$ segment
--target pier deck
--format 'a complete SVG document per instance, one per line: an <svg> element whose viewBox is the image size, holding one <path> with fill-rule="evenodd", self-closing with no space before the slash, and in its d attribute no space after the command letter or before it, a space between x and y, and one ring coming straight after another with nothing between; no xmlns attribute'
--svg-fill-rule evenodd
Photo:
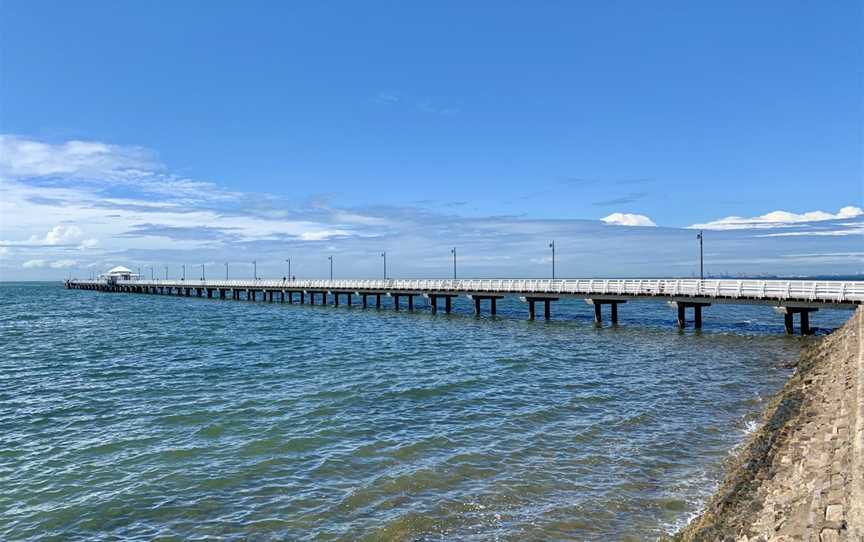
<svg viewBox="0 0 864 542"><path fill-rule="evenodd" d="M341 297L350 306L354 295L362 297L362 306L366 307L369 296L375 297L376 307L381 307L381 295L392 297L396 311L401 307L400 299L406 298L408 310L413 310L415 296L428 298L433 312L437 312L439 299L444 298L446 312L450 312L453 298L464 295L473 301L476 313L480 314L482 301L489 301L490 313L495 314L497 300L506 297L517 297L528 304L530 319L535 318L535 303L543 303L545 319L551 317L551 302L567 298L583 299L594 306L595 321L602 322L602 305L610 305L613 324L617 322L619 304L632 300L665 301L678 310L678 325L684 327L686 323L686 309L693 309L695 327L702 327L702 308L718 303L772 306L783 315L786 332L791 334L794 314L799 314L801 334L809 334L809 313L821 309L853 309L864 302L864 281L644 279L458 279L321 280L190 280L157 279L153 280L68 280L64 285L71 289L86 289L113 292L154 293L227 298L229 291L231 299L257 300L260 291L261 300L293 303L297 294L299 303L315 303L317 297L325 305L329 297L334 305L339 305Z"/></svg>

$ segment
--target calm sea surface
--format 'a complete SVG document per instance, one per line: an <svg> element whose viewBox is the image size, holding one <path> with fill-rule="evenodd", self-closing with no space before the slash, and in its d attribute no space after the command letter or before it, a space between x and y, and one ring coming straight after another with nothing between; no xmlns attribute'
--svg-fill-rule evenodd
<svg viewBox="0 0 864 542"><path fill-rule="evenodd" d="M474 317L467 302L457 301L457 314L431 316L422 301L417 312L273 304L65 290L53 283L4 283L0 293L0 540L226 539L237 540L652 540L686 521L716 486L729 451L744 438L768 396L782 385L804 341L782 335L782 318L768 308L713 306L704 311L705 331L680 333L666 304L633 302L621 306L619 327L594 328L590 306L576 301L553 303L553 322L528 322L526 306L515 300L500 303L498 317ZM850 315L845 311L819 311L813 325L834 328Z"/></svg>

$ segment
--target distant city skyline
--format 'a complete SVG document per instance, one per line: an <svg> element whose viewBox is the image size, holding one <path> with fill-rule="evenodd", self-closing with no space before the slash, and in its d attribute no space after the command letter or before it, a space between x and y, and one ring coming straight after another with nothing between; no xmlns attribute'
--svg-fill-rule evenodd
<svg viewBox="0 0 864 542"><path fill-rule="evenodd" d="M185 2L166 8L130 3L3 2L0 36L0 280L49 280L104 271L115 265L174 270L204 263L219 277L227 260L240 276L251 277L254 259L260 276L284 277L290 256L294 276L327 278L332 254L335 277L379 277L383 251L392 277L447 277L451 272L451 247L459 247L460 276L546 277L551 274L550 242L555 240L558 277L698 275L697 230L705 229L705 266L707 274L850 274L864 272L864 142L862 16L858 1L821 5L782 2L569 4L526 9L517 5L444 3L432 7L387 5L294 5L264 2L243 6Z"/></svg>

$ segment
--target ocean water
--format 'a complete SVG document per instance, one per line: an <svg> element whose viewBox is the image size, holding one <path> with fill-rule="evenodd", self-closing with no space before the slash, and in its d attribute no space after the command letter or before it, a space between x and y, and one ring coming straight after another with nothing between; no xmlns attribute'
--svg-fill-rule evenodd
<svg viewBox="0 0 864 542"><path fill-rule="evenodd" d="M768 308L713 306L704 310L704 331L677 331L674 311L660 303L631 302L620 307L620 326L593 326L591 307L576 301L554 303L552 321L527 321L527 308L516 299L500 302L498 317L474 317L467 301L457 301L455 314L432 316L421 301L414 312L274 304L66 290L56 283L7 283L0 285L0 535L2 540L577 540L653 540L687 521L716 487L731 449L741 443L769 396L781 386L806 339L782 335L782 318ZM851 313L820 310L812 322L823 330L839 326Z"/></svg>

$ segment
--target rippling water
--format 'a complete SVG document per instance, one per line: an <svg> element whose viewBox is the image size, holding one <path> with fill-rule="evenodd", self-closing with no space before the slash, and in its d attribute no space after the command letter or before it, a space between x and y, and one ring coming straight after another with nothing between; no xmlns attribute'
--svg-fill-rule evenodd
<svg viewBox="0 0 864 542"><path fill-rule="evenodd" d="M498 317L474 317L467 302L456 302L457 314L304 306L63 290L59 284L5 284L0 294L0 539L131 539L356 540L651 540L687 520L717 484L723 460L789 373L803 340L782 336L782 319L767 308L713 306L705 310L705 331L677 332L674 312L663 304L632 302L622 306L620 326L594 328L590 307L581 302L553 303L553 322L526 321L526 307L516 300L501 302ZM845 312L821 311L813 316L814 326L836 327L849 315Z"/></svg>

